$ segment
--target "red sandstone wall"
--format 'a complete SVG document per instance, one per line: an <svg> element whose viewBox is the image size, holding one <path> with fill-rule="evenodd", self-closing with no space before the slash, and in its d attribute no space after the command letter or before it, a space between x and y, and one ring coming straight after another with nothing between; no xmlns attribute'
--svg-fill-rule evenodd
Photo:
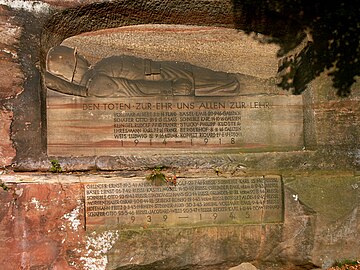
<svg viewBox="0 0 360 270"><path fill-rule="evenodd" d="M8 185L9 189L6 191L0 190L1 205L0 212L0 230L1 234L0 239L1 244L0 249L2 255L0 259L1 270L25 269L82 269L69 267L69 262L74 265L79 264L82 253L75 250L84 246L84 225L82 203L82 192L80 185L58 184L15 184Z"/></svg>
<svg viewBox="0 0 360 270"><path fill-rule="evenodd" d="M85 237L83 211L83 191L80 184L36 183L8 184L10 189L5 191L0 188L0 237L0 268L5 270L22 269L86 269L87 265L99 265L104 268L104 257L100 250L108 251L112 246L102 245L95 247L90 252L87 240L92 239L98 243L104 242L109 243L118 236L102 234ZM19 170L47 170L50 165L39 144L32 145L31 142L42 136L42 123L37 120L42 118L39 111L34 122L24 105L29 100L31 106L40 106L40 92L28 81L33 80L40 84L39 74L41 58L40 45L40 34L42 24L50 17L49 9L62 9L91 3L97 1L73 1L67 0L57 1L38 1L37 5L27 1L9 1L9 6L0 6L0 175L11 173L13 166ZM322 169L326 170L343 168L352 172L360 169L360 153L356 146L360 145L359 89L351 99L340 101L328 100L323 96L314 94L314 107L316 142L319 146L335 145L341 147L346 146L344 152L349 153L349 157L341 156L334 152L332 162L322 161L323 155L307 163L307 158L312 159L316 154L309 153L295 165L276 161L276 156L267 153L253 168L260 169L267 164L264 159L275 160L273 167L282 166L286 169L308 173L304 169L307 165L310 170ZM282 259L291 257L295 261L302 263L308 259L300 255L310 255L313 238L316 215L312 213L304 213L293 208L286 211L294 210L294 215L301 212L303 216L294 217L295 222L288 221L285 234L289 236L278 249ZM340 227L332 233L342 242L348 240L348 251L359 237L359 215L356 206L351 221L351 231L343 232ZM248 232L236 237L248 236L255 246L244 246L244 250L250 250L258 244L263 244L264 234L255 236ZM342 253L342 248L335 240L331 244L331 256ZM321 93L328 93L330 88L319 83L311 91L321 89ZM123 158L119 162L142 162L142 158ZM27 25L36 25L40 28L29 33ZM324 243L319 246L319 250L330 245L324 237ZM25 46L30 46L34 54L29 54ZM21 174L15 174L17 182L21 181ZM259 255L274 255L269 250ZM69 161L68 169L77 169ZM222 234L216 231L214 239ZM256 254L244 258L256 258ZM117 168L111 164L106 168ZM24 59L32 65L24 64ZM90 169L84 165L81 169ZM276 239L273 241L283 241L284 239ZM56 174L49 178L56 179ZM298 208L305 207L299 203ZM203 162L211 170L211 166ZM279 238L283 236L273 233ZM263 237L261 241L255 237ZM257 160L253 155L250 159ZM26 164L19 167L19 163ZM188 238L192 237L190 232Z"/></svg>
<svg viewBox="0 0 360 270"><path fill-rule="evenodd" d="M18 57L17 48L21 31L21 27L17 25L13 18L12 13L4 7L0 6L0 65L0 99L1 103L0 110L0 168L6 166L10 165L16 153L12 143L10 132L10 127L12 122L13 116L11 109L11 104L10 106L6 104L12 102L10 101L23 91L22 85L24 81L24 77L20 66L18 62Z"/></svg>

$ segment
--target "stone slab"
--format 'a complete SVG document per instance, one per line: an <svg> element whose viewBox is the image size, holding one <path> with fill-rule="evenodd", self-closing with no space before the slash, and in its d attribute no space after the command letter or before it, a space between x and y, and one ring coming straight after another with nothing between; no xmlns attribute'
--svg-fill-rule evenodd
<svg viewBox="0 0 360 270"><path fill-rule="evenodd" d="M144 179L121 179L117 181L85 184L85 195L86 227L104 226L141 227L162 227L190 225L249 224L276 223L283 221L283 194L281 177L277 176L261 177L223 178L209 178L179 179L176 185L171 185L156 186Z"/></svg>
<svg viewBox="0 0 360 270"><path fill-rule="evenodd" d="M302 148L304 144L303 133L303 109L301 96L262 95L250 96L222 97L150 97L108 98L78 97L57 93L48 89L47 106L47 125L48 155L53 156L71 156L118 155L133 151L137 153L141 151L172 151L176 150L195 151L225 151L229 149L244 151L268 151L297 150Z"/></svg>

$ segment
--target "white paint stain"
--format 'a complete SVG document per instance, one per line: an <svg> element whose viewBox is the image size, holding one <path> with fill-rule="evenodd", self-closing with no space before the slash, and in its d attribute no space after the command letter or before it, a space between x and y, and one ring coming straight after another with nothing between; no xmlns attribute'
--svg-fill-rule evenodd
<svg viewBox="0 0 360 270"><path fill-rule="evenodd" d="M105 270L108 262L107 252L111 249L115 243L119 236L119 231L106 231L102 233L98 233L94 232L90 234L87 238L86 243L86 251L85 256L81 257L80 259L83 263L84 270Z"/></svg>
<svg viewBox="0 0 360 270"><path fill-rule="evenodd" d="M299 197L298 199L298 194L293 194L292 196L294 199L294 201L298 201Z"/></svg>
<svg viewBox="0 0 360 270"><path fill-rule="evenodd" d="M32 198L30 203L34 204L35 208L35 209L43 211L44 209L45 211L45 208L42 204L41 206L40 202L34 197Z"/></svg>
<svg viewBox="0 0 360 270"><path fill-rule="evenodd" d="M81 222L79 218L80 208L80 206L78 206L69 213L65 214L62 218L70 222L70 228L74 230L75 231L77 231L79 226L81 225Z"/></svg>
<svg viewBox="0 0 360 270"><path fill-rule="evenodd" d="M15 0L14 0L0 0L0 5L4 5L14 9L18 9L28 11L34 13L48 13L50 9L50 5L49 4L38 1Z"/></svg>

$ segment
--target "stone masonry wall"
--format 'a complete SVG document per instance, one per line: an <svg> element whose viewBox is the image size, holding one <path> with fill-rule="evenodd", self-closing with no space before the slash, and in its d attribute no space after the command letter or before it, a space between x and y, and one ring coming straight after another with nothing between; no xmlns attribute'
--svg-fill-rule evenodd
<svg viewBox="0 0 360 270"><path fill-rule="evenodd" d="M0 182L3 187L0 191L0 231L1 269L227 269L242 262L251 262L260 269L308 269L319 267L325 269L339 259L360 259L360 216L359 212L360 198L360 83L354 84L352 97L341 99L335 96L329 78L323 73L304 94L306 132L306 147L301 151L284 152L199 154L190 156L181 154L127 155L112 157L48 157L46 153L46 111L43 78L45 55L49 48L59 44L66 38L83 32L129 25L155 23L201 25L235 28L232 1L176 1L139 1L47 0L37 1L15 0L0 0ZM169 171L175 171L179 177L215 177L219 174L224 177L276 174L282 175L284 187L284 222L280 224L210 226L151 230L146 228L139 230L87 230L84 213L84 177L101 182L113 177L127 178L147 176L158 165ZM58 159L64 172L54 174L49 172L52 158Z"/></svg>

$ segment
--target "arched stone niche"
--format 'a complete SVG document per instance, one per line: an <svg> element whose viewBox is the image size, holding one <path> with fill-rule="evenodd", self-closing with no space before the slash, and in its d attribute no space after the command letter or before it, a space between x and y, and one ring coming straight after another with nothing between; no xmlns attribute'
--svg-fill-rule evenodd
<svg viewBox="0 0 360 270"><path fill-rule="evenodd" d="M302 149L304 145L302 97L290 95L275 85L278 46L260 43L250 36L237 30L216 27L146 24L89 32L66 39L60 44L64 47L56 47L48 52L45 81L47 88L48 152L49 156L116 156L131 152L151 153L155 148L158 152L170 153L174 151L196 152L253 151L288 151ZM64 75L70 65L70 74ZM85 71L81 65L86 62Z"/></svg>
<svg viewBox="0 0 360 270"><path fill-rule="evenodd" d="M46 74L46 55L51 48L61 44L71 47L76 47L77 52L82 54L93 64L102 59L115 55L124 54L154 61L178 61L220 72L239 74L250 80L240 82L241 86L249 90L239 101L237 106L266 107L271 103L258 101L250 95L266 96L280 103L272 108L283 108L275 116L261 112L261 119L265 119L269 123L277 122L276 126L269 124L265 130L262 120L255 123L254 130L246 136L265 139L266 143L247 143L241 140L230 149L220 150L228 144L232 144L232 136L225 145L222 138L215 137L219 145L212 149L208 147L209 138L201 136L201 143L209 148L203 148L197 141L201 153L223 154L227 153L269 151L290 151L302 149L309 145L309 132L304 132L304 123L308 125L312 123L312 113L303 110L303 96L292 96L275 86L275 78L278 65L276 54L278 46L262 43L256 41L266 36L256 35L249 35L237 30L235 22L238 15L231 4L218 2L180 2L166 7L159 5L146 5L124 1L126 2L97 3L65 10L56 14L45 24L41 39L41 66L42 74ZM112 160L124 155L139 153L137 148L128 148L124 151L116 151L104 152L96 150L91 152L58 152L49 150L49 135L53 129L47 125L59 126L49 116L49 103L44 108L43 133L47 143L47 154L51 157L73 156L78 157L108 156ZM286 103L297 111L287 120L293 126L284 128L279 118L289 112ZM174 152L165 150L169 145L166 141L162 146L162 153L166 160ZM48 92L43 79L43 103L46 104L51 99L46 99ZM113 147L113 142L107 143L111 138L103 139L96 143ZM52 131L55 135L64 130L60 128ZM67 142L60 142L57 146L62 149ZM184 149L176 148L177 154L182 154ZM253 122L257 118L256 114L247 122ZM265 85L266 91L255 92ZM141 145L134 139L132 144ZM281 130L285 130L286 136L282 135ZM152 154L151 147L146 153ZM111 165L111 169L121 168ZM114 118L109 115L100 117ZM192 151L189 147L184 152ZM270 132L270 142L267 138ZM285 143L283 143L281 138L285 138ZM295 115L296 120L290 119ZM109 164L114 162L104 162Z"/></svg>

